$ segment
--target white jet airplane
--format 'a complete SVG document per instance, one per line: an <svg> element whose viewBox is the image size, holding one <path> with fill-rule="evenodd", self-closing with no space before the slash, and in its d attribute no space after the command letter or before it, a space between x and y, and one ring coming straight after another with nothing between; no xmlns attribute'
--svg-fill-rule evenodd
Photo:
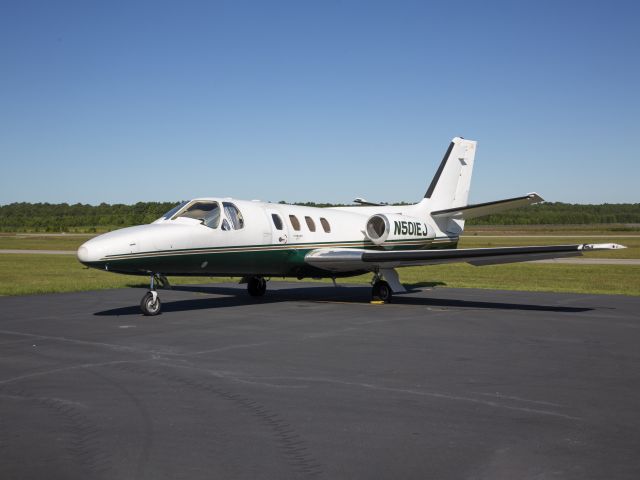
<svg viewBox="0 0 640 480"><path fill-rule="evenodd" d="M593 244L457 249L459 238L463 231L465 220L543 201L536 193L508 199L471 205L467 204L477 142L456 137L451 142L422 200L415 204L402 206L378 205L357 199L364 206L320 208L221 198L198 198L178 205L151 224L124 228L98 236L84 243L77 251L78 260L86 266L119 273L150 276L150 289L141 300L141 310L146 315L155 315L161 312L161 303L154 286L155 282L168 284L166 276L237 276L247 283L249 295L260 296L266 292L266 277L335 278L373 273L372 296L388 303L394 293L405 292L396 272L397 267L463 262L478 266L582 255L584 251L625 248L616 244Z"/></svg>

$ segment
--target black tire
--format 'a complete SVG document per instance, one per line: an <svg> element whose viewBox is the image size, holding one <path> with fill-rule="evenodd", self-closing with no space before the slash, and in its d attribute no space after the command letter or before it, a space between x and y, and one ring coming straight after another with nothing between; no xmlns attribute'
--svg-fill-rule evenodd
<svg viewBox="0 0 640 480"><path fill-rule="evenodd" d="M372 296L374 300L382 301L386 303L390 303L392 298L392 290L390 286L386 281L381 280L374 283L372 290Z"/></svg>
<svg viewBox="0 0 640 480"><path fill-rule="evenodd" d="M265 295L266 289L266 280L262 277L251 277L247 283L247 287L248 293L252 296L256 297Z"/></svg>
<svg viewBox="0 0 640 480"><path fill-rule="evenodd" d="M147 292L144 296L141 301L140 306L142 313L146 316L153 316L157 315L161 313L161 302L159 296L156 295L156 300L157 301L153 302L153 295L151 292Z"/></svg>

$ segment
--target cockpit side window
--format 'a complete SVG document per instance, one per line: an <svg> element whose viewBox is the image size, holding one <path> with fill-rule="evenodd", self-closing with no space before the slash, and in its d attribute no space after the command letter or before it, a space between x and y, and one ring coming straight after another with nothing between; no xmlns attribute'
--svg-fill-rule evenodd
<svg viewBox="0 0 640 480"><path fill-rule="evenodd" d="M244 228L244 220L242 214L239 210L233 203L227 202L223 202L223 206L225 214L231 224L232 228L236 230Z"/></svg>
<svg viewBox="0 0 640 480"><path fill-rule="evenodd" d="M215 208L211 210L205 218L203 224L208 227L213 229L217 228L220 220L220 208L217 202Z"/></svg>

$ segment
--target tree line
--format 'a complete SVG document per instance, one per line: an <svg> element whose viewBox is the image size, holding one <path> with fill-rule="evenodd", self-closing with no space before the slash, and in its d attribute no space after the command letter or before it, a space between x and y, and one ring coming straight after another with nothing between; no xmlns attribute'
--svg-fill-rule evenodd
<svg viewBox="0 0 640 480"><path fill-rule="evenodd" d="M546 225L569 224L573 225L584 224L640 224L640 203L632 204L572 204L557 202L544 202L539 204L526 206L501 213L471 220L468 225Z"/></svg>
<svg viewBox="0 0 640 480"><path fill-rule="evenodd" d="M74 231L91 232L102 231L134 225L149 223L159 218L179 202L139 202L133 205L100 203L100 205L74 204L27 203L23 202L0 206L0 231L70 232ZM468 225L526 225L577 224L640 224L640 204L604 204L598 205L547 202L524 207L468 221ZM344 206L340 204L305 202L299 202L295 205L321 207Z"/></svg>
<svg viewBox="0 0 640 480"><path fill-rule="evenodd" d="M85 231L92 232L112 229L152 222L179 202L141 202L131 205L102 203L98 205L62 203L58 204L21 202L0 206L0 231L22 231L55 232Z"/></svg>

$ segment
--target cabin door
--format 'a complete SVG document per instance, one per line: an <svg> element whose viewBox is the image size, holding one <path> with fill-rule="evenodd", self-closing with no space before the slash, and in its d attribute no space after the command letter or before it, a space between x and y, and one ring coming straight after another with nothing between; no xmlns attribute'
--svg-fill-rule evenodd
<svg viewBox="0 0 640 480"><path fill-rule="evenodd" d="M289 229L285 220L281 214L274 210L270 209L266 209L267 214L269 223L271 226L272 235L271 238L271 243L276 245L280 245L287 244L290 238L290 234Z"/></svg>

